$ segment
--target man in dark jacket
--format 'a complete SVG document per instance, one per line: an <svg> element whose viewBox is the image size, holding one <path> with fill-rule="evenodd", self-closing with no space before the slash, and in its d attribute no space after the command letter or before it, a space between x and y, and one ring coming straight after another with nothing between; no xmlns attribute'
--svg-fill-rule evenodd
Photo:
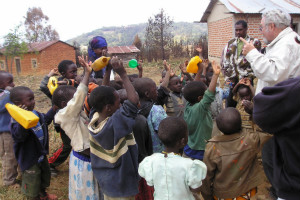
<svg viewBox="0 0 300 200"><path fill-rule="evenodd" d="M295 200L300 198L300 172L299 168L300 164L300 153L299 149L300 139L300 100L299 102L300 94L300 77L287 80L279 83L273 87L267 87L263 88L261 93L257 94L254 98L254 106L253 117L256 124L265 131L274 135L272 139L265 144L264 149L267 148L263 153L267 153L267 155L263 155L264 167L265 172L270 182L274 188L278 197L282 199Z"/></svg>

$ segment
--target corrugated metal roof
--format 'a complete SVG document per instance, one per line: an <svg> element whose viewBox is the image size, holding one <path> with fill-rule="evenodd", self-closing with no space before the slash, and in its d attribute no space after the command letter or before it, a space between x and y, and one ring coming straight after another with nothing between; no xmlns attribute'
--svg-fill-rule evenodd
<svg viewBox="0 0 300 200"><path fill-rule="evenodd" d="M224 4L229 11L229 12L234 13L262 13L268 10L277 8L285 10L291 14L300 14L300 0L219 0L220 2ZM207 22L208 17L212 10L217 0L211 0L200 21L201 22Z"/></svg>
<svg viewBox="0 0 300 200"><path fill-rule="evenodd" d="M137 47L133 45L128 45L130 46L120 46L108 47L108 53L115 54L119 54L132 53L136 53L141 51L137 48Z"/></svg>

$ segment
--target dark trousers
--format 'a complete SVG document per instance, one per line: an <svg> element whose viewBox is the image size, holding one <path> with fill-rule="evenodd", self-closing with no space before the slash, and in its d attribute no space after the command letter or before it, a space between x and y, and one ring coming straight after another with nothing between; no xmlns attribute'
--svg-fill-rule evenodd
<svg viewBox="0 0 300 200"><path fill-rule="evenodd" d="M274 142L274 138L272 137L271 139L264 144L262 151L262 162L265 174L269 181L272 186L271 191L273 194L277 196L276 193L276 187L274 186L273 171L273 155L274 145L273 147Z"/></svg>
<svg viewBox="0 0 300 200"><path fill-rule="evenodd" d="M36 197L42 194L43 195L45 194L46 188L50 186L50 181L51 177L49 165L46 157L45 157L42 162L36 164L32 166L28 169L23 172L22 173L22 187L21 189L22 193L29 197Z"/></svg>
<svg viewBox="0 0 300 200"><path fill-rule="evenodd" d="M62 140L62 144L60 148L54 152L52 156L48 159L51 168L52 167L56 167L63 163L68 157L72 149L71 142L70 138L67 136L63 130L62 131L61 129L60 134Z"/></svg>

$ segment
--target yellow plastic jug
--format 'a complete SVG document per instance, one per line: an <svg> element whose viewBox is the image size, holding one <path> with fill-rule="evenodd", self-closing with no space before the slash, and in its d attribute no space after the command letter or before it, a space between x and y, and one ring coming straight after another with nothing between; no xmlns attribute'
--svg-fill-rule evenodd
<svg viewBox="0 0 300 200"><path fill-rule="evenodd" d="M99 58L94 61L91 66L94 71L99 71L105 67L105 65L106 67L110 59L110 57L107 57L103 56Z"/></svg>
<svg viewBox="0 0 300 200"><path fill-rule="evenodd" d="M48 87L51 94L52 95L55 90L56 90L58 86L57 82L58 82L57 78L52 76L51 78L50 76L47 86Z"/></svg>
<svg viewBox="0 0 300 200"><path fill-rule="evenodd" d="M39 117L35 115L32 111L28 111L21 108L15 105L8 103L5 106L12 118L15 120L26 129L28 129L36 126L39 120Z"/></svg>
<svg viewBox="0 0 300 200"><path fill-rule="evenodd" d="M202 63L202 61L199 56L196 56L192 58L191 59L188 64L187 67L186 71L190 73L197 73L198 69L198 68L197 64L200 63Z"/></svg>

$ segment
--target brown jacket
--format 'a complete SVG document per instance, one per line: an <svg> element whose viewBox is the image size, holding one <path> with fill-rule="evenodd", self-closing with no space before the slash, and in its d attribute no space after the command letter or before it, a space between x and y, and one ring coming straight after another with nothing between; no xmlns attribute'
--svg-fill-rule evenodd
<svg viewBox="0 0 300 200"><path fill-rule="evenodd" d="M258 163L257 156L265 142L272 137L271 135L259 132L251 133L244 131L243 132L230 135L222 135L216 136L209 140L206 146L204 158L204 162L207 166L207 175L203 183L201 190L203 196L205 200L211 200L214 195L219 198L234 198L256 187L263 181L262 170Z"/></svg>

